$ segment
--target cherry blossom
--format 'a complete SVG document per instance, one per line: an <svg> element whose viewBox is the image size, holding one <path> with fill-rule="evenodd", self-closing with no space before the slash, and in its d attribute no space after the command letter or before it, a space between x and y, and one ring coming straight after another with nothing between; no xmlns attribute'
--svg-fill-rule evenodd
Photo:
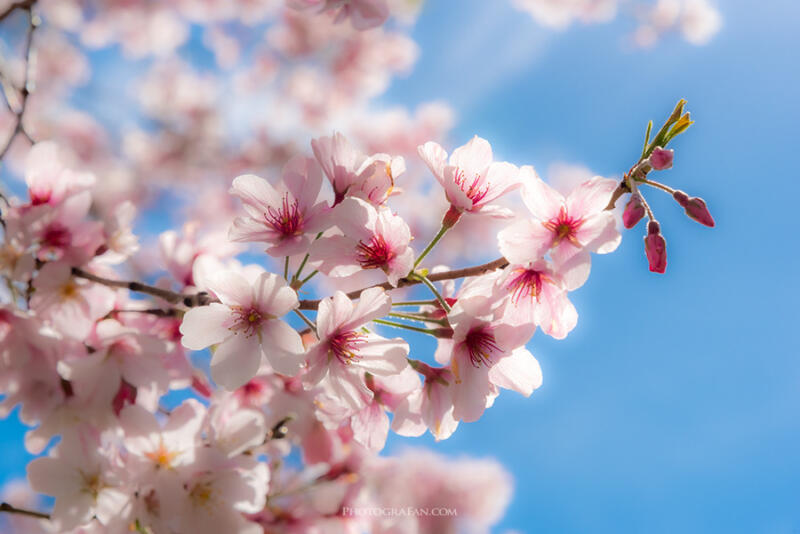
<svg viewBox="0 0 800 534"><path fill-rule="evenodd" d="M513 263L520 264L537 261L549 252L553 260L556 270L563 278L566 290L573 290L583 285L588 277L591 265L590 252L605 254L616 249L621 239L613 214L605 209L618 183L613 180L596 177L580 185L565 197L542 181L531 167L523 167L521 173L524 185L522 192L523 201L533 217L516 223L501 232L498 237L501 253Z"/></svg>
<svg viewBox="0 0 800 534"><path fill-rule="evenodd" d="M257 372L262 360L262 355L276 372L288 375L295 375L300 368L303 351L300 335L279 318L298 306L297 295L282 279L271 273L263 273L255 280L250 282L240 275L232 272L226 272L214 277L209 282L209 289L220 298L220 302L189 310L181 324L182 344L193 350L199 350L217 344L212 356L211 369L213 379L230 390L246 384Z"/></svg>
<svg viewBox="0 0 800 534"><path fill-rule="evenodd" d="M479 213L496 217L508 217L511 213L506 209L490 203L519 186L518 169L514 165L504 162L494 162L491 146L485 139L475 136L466 144L454 150L449 159L445 150L435 142L428 142L418 148L419 154L444 189L448 202L459 212Z"/></svg>
<svg viewBox="0 0 800 534"><path fill-rule="evenodd" d="M409 348L407 343L400 338L387 339L362 329L373 319L385 316L391 308L390 298L382 289L374 288L362 292L357 303L353 303L344 293L338 291L320 303L317 322L319 340L308 352L309 367L304 379L311 384L316 384L325 379L342 401L355 410L363 408L366 400L373 398L373 393L365 384L364 371L379 376L386 376L398 373L407 366L406 359Z"/></svg>
<svg viewBox="0 0 800 534"><path fill-rule="evenodd" d="M332 214L332 220L340 230L341 234L326 236L317 241L311 248L311 260L320 262L319 270L333 277L340 277L352 275L364 269L380 269L385 272L390 283L396 287L399 279L406 276L414 267L414 253L410 246L411 236L409 228L403 219L393 214L387 209L376 209L368 203L356 198L348 198L335 208Z"/></svg>
<svg viewBox="0 0 800 534"><path fill-rule="evenodd" d="M232 241L252 241L265 242L270 245L266 252L273 256L288 256L306 252L312 240L310 236L324 229L327 204L318 200L323 178L316 161L296 156L284 168L282 178L276 189L265 180L253 175L238 176L234 181L230 193L241 198L248 216L236 218L229 234Z"/></svg>

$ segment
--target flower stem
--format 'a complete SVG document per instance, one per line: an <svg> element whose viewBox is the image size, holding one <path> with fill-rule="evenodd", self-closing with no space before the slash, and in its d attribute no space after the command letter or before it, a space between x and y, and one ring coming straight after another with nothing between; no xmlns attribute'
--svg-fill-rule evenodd
<svg viewBox="0 0 800 534"><path fill-rule="evenodd" d="M285 256L284 269L284 278L288 281L289 281L288 277L289 267L289 256Z"/></svg>
<svg viewBox="0 0 800 534"><path fill-rule="evenodd" d="M435 319L427 317L421 315L398 313L389 313L388 316L395 318L421 322L426 323L433 323L444 327L444 322L440 319Z"/></svg>
<svg viewBox="0 0 800 534"><path fill-rule="evenodd" d="M433 293L437 300L445 311L449 313L451 309L449 305L444 298L438 291L430 280L425 276L416 272L411 276L415 278L427 286L429 290Z"/></svg>
<svg viewBox="0 0 800 534"><path fill-rule="evenodd" d="M410 301L396 302L392 303L392 306L402 307L411 306L426 306L435 304L435 300L422 300L418 301Z"/></svg>
<svg viewBox="0 0 800 534"><path fill-rule="evenodd" d="M307 283L312 278L318 273L318 270L315 270L311 273L300 282L300 287L301 287Z"/></svg>
<svg viewBox="0 0 800 534"><path fill-rule="evenodd" d="M422 252L418 257L414 264L415 269L422 261L431 251L435 246L441 239L450 228L450 227L443 224L437 234Z"/></svg>
<svg viewBox="0 0 800 534"><path fill-rule="evenodd" d="M304 268L306 264L310 257L310 253L307 253L304 257L298 269L294 275L292 279L297 280L299 279ZM318 240L323 234L323 232L319 232L315 237L314 241Z"/></svg>
<svg viewBox="0 0 800 534"><path fill-rule="evenodd" d="M372 322L379 324L412 331L426 334L436 336L436 331L431 329L422 328L395 322L378 319L376 319Z"/></svg>
<svg viewBox="0 0 800 534"><path fill-rule="evenodd" d="M675 193L675 190L665 185L658 182L645 179L640 180L640 182L662 190L672 195Z"/></svg>

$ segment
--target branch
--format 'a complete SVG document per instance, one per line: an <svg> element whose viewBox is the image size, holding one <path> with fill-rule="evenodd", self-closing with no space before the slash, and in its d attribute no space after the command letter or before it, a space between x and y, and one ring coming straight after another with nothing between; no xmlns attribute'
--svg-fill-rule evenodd
<svg viewBox="0 0 800 534"><path fill-rule="evenodd" d="M0 505L0 512L4 512L22 515L35 518L42 519L50 519L49 515L44 513L23 509L17 508L6 502L2 502Z"/></svg>
<svg viewBox="0 0 800 534"><path fill-rule="evenodd" d="M192 295L186 295L169 290L164 289L134 281L126 281L114 280L98 276L77 267L72 267L72 275L76 277L81 278L110 287L126 289L130 291L147 294L161 299L171 304L182 304L187 307L201 306L212 302L211 298L207 293L203 292Z"/></svg>
<svg viewBox="0 0 800 534"><path fill-rule="evenodd" d="M0 22L4 19L17 8L24 9L27 13L29 19L24 51L25 63L25 75L22 86L20 89L20 95L19 110L14 110L8 97L6 98L8 106L16 118L16 123L14 128L4 147L0 151L0 161L4 158L18 134L23 133L29 140L33 141L32 137L25 131L23 124L23 118L27 105L31 84L30 73L33 35L40 22L37 15L33 14L32 7L36 0L25 0L11 5L7 10L0 15Z"/></svg>
<svg viewBox="0 0 800 534"><path fill-rule="evenodd" d="M23 9L30 10L37 0L20 0L13 3L9 6L0 15L0 22L1 22L11 15L16 9Z"/></svg>
<svg viewBox="0 0 800 534"><path fill-rule="evenodd" d="M480 275L492 271L506 267L510 263L503 257L481 265L448 271L430 274L426 278L433 282L447 280L451 280ZM396 289L390 283L386 282L385 283L372 286L348 293L347 296L352 299L358 298L362 291L375 287L379 287L387 290ZM301 300L299 309L313 310L318 308L320 300ZM403 278L398 281L397 288L417 285L422 282L415 278Z"/></svg>

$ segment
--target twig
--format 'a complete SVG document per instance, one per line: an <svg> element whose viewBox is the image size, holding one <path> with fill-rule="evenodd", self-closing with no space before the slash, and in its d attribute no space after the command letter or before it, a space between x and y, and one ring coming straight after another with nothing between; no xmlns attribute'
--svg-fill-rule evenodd
<svg viewBox="0 0 800 534"><path fill-rule="evenodd" d="M17 508L6 502L2 502L0 505L0 512L12 513L40 519L50 519L50 516L47 514L35 511Z"/></svg>
<svg viewBox="0 0 800 534"><path fill-rule="evenodd" d="M207 304L213 301L207 293L203 292L192 295L187 295L145 284L139 282L114 280L98 276L77 267L72 267L72 275L81 278L110 287L121 288L136 292L144 293L161 299L172 304L182 304L187 307L193 307Z"/></svg>

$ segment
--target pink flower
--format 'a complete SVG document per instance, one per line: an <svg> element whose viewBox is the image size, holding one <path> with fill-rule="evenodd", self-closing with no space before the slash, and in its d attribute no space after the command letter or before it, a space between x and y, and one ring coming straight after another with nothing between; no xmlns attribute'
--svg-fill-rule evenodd
<svg viewBox="0 0 800 534"><path fill-rule="evenodd" d="M537 372L538 364L533 357L523 346L531 337L533 330L529 324L513 325L499 321L491 310L491 303L485 299L460 298L448 316L453 329L453 339L441 339L436 352L436 360L440 363L449 364L454 378L452 395L454 409L453 416L456 420L468 422L476 421L483 413L490 399L495 393L494 385L511 388L529 395L541 382L541 372ZM499 365L506 360L505 365Z"/></svg>
<svg viewBox="0 0 800 534"><path fill-rule="evenodd" d="M378 154L367 156L356 149L343 134L337 132L331 137L323 137L312 140L311 145L316 158L333 187L335 196L334 206L338 204L347 196L355 196L376 205L383 204L394 188L394 179L405 171L405 164L403 158L393 158L386 154Z"/></svg>
<svg viewBox="0 0 800 534"><path fill-rule="evenodd" d="M47 141L35 144L31 149L26 158L25 180L28 187L31 204L35 206L45 204L56 206L62 203L67 197L90 188L95 184L95 178L92 174L75 172L65 166L62 153L57 144Z"/></svg>
<svg viewBox="0 0 800 534"><path fill-rule="evenodd" d="M367 375L366 384L373 394L367 405L351 417L350 423L354 439L372 451L378 452L383 449L387 438L390 426L389 418L385 410L394 410L412 393L420 390L420 379L416 372L410 367L405 367L399 374L382 377Z"/></svg>
<svg viewBox="0 0 800 534"><path fill-rule="evenodd" d="M390 12L386 0L287 0L287 5L292 8L300 10L309 9L317 9L321 11L340 9L336 16L336 22L340 22L349 17L352 25L357 30L365 30L382 25L388 19Z"/></svg>
<svg viewBox="0 0 800 534"><path fill-rule="evenodd" d="M137 468L143 470L152 475L158 470L174 469L177 467L190 465L195 461L196 449L201 446L200 435L206 411L200 403L193 399L187 399L170 413L165 423L161 426L154 415L140 406L132 405L123 409L120 416L120 425L125 435L124 442L125 448L131 456L131 464L135 463Z"/></svg>
<svg viewBox="0 0 800 534"><path fill-rule="evenodd" d="M208 280L208 287L222 302L188 310L179 329L183 335L182 344L191 350L199 350L212 345L217 345L211 360L211 373L214 380L228 389L233 390L245 384L256 375L260 366L262 353L276 373L294 375L299 371L304 350L299 334L286 323L278 319L298 306L297 294L278 275L264 272L253 283L249 283L244 277L234 272L222 272Z"/></svg>
<svg viewBox="0 0 800 534"><path fill-rule="evenodd" d="M27 465L28 480L35 491L55 497L55 504L51 517L54 524L59 532L66 532L75 527L88 523L95 517L102 524L107 524L116 517L130 500L130 495L120 486L120 482L112 467L110 451L94 436L83 433L79 436L72 433L65 435L48 457L37 458Z"/></svg>
<svg viewBox="0 0 800 534"><path fill-rule="evenodd" d="M533 216L532 219L519 221L498 234L500 252L513 264L524 264L537 261L549 251L557 271L563 276L565 288L571 291L581 286L587 280L591 266L590 252L605 254L616 249L621 239L612 213L605 210L612 193L618 184L615 180L596 177L578 186L566 198L543 182L536 174L532 167L523 167L520 173L523 178L523 200Z"/></svg>
<svg viewBox="0 0 800 534"><path fill-rule="evenodd" d="M512 214L506 209L490 203L520 185L518 177L519 171L516 166L505 162L493 162L493 156L490 144L482 138L475 136L467 144L455 149L448 159L446 151L435 142L428 142L418 148L418 153L445 190L446 198L457 211L464 212L479 213L496 217L507 217Z"/></svg>
<svg viewBox="0 0 800 534"><path fill-rule="evenodd" d="M413 391L395 408L392 423L392 429L399 435L416 437L422 435L427 428L437 441L446 439L452 435L458 427L459 421L453 417L453 389L451 385L455 383L455 378L449 368L436 368L417 361L413 363L415 370L424 375L425 381L422 389Z"/></svg>
<svg viewBox="0 0 800 534"><path fill-rule="evenodd" d="M247 242L252 241L269 243L267 253L273 256L279 257L305 253L312 241L309 234L313 235L324 229L324 215L328 208L325 202L317 202L322 182L322 175L319 167L314 160L298 156L289 161L284 167L280 183L276 186L261 178L254 175L245 175L237 177L233 182L230 193L242 199L247 216L236 218L228 235L232 241Z"/></svg>
<svg viewBox="0 0 800 534"><path fill-rule="evenodd" d="M547 334L557 339L564 339L577 323L578 315L576 309L569 300L561 278L553 268L552 264L541 258L535 262L522 265L510 265L502 272L497 281L498 289L508 295L502 312L505 320L512 324L522 325L533 323L540 327Z"/></svg>
<svg viewBox="0 0 800 534"><path fill-rule="evenodd" d="M48 263L41 268L33 282L35 292L31 299L30 307L58 331L66 336L81 340L88 336L95 322L113 309L114 303L114 291L104 286L71 277L71 267L63 262Z"/></svg>
<svg viewBox="0 0 800 534"><path fill-rule="evenodd" d="M386 208L377 209L363 200L355 198L348 198L335 208L332 214L332 221L341 231L343 235L333 235L322 238L311 246L311 261L320 261L319 271L334 277L350 276L364 269L381 269L386 273L390 283L395 287L399 279L406 276L412 270L414 262L414 252L410 246L411 236L409 228L402 218L393 214Z"/></svg>
<svg viewBox="0 0 800 534"><path fill-rule="evenodd" d="M362 327L373 320L387 315L391 309L390 297L380 288L371 288L363 291L355 304L340 290L331 297L321 301L317 317L317 330L320 341L308 351L308 371L304 377L307 383L316 384L326 379L329 386L343 402L355 411L365 407L365 400L373 397L372 391L365 386L364 371L379 376L388 376L400 373L407 365L408 345L402 338L388 339L364 331Z"/></svg>

